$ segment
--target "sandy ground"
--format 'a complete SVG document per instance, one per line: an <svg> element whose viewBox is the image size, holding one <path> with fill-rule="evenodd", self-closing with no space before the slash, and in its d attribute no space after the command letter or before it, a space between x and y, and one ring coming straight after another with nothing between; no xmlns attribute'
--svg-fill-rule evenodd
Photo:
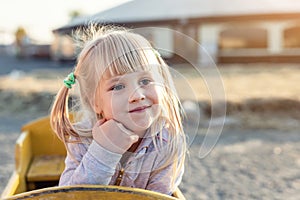
<svg viewBox="0 0 300 200"><path fill-rule="evenodd" d="M300 68L296 65L274 65L276 66L258 64L259 65L239 65L220 66L220 70L227 102L227 116L225 126L213 149L213 142L217 137L217 131L221 125L217 118L210 121L210 93L205 84L205 78L197 76L187 68L180 67L175 68L184 77L179 77L176 81L180 96L183 100L199 100L201 119L199 129L190 123L185 130L190 137L190 154L186 164L186 172L180 187L187 199L300 199L300 136L299 132L300 108L300 88L298 84L300 77ZM44 70L33 70L24 74L16 72L0 77L0 143L2 151L0 153L0 191L3 190L14 167L14 144L19 134L20 127L31 120L48 114L55 91L61 84L61 80L70 69L56 70L42 69ZM193 118L193 105L189 101L185 101L189 116ZM191 89L187 89L189 84L193 86L193 91L191 96ZM205 151L210 153L203 157ZM209 128L209 121L213 125Z"/></svg>

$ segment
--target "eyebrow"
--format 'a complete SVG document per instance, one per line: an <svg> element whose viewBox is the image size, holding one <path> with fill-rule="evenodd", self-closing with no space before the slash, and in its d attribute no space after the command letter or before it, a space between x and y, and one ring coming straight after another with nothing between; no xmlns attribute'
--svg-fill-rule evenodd
<svg viewBox="0 0 300 200"><path fill-rule="evenodd" d="M108 82L106 82L109 86L111 84L119 81L121 76L114 76L113 78L107 79L105 80Z"/></svg>
<svg viewBox="0 0 300 200"><path fill-rule="evenodd" d="M108 82L105 82L109 85L115 83L115 82L119 82L119 81L123 75L117 75L113 77L108 79L106 79L104 80ZM147 71L142 71L141 73L140 71L140 76L144 76L149 74L149 72Z"/></svg>

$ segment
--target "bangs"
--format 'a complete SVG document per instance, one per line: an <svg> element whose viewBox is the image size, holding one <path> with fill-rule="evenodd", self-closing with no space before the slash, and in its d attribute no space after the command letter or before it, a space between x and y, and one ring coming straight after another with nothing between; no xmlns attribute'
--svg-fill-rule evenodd
<svg viewBox="0 0 300 200"><path fill-rule="evenodd" d="M103 45L103 48L110 51L106 54L111 56L106 56L102 62L104 62L105 70L106 71L105 76L112 76L121 75L132 72L141 71L148 71L152 70L153 66L159 66L159 61L156 56L155 51L151 46L148 41L146 41L143 37L135 35L131 33L127 32L125 38L123 33L123 35L114 35L118 37L108 37L106 44ZM120 47L122 48L115 48Z"/></svg>
<svg viewBox="0 0 300 200"><path fill-rule="evenodd" d="M145 55L144 56L145 52L143 50L139 50L137 51L129 52L115 60L116 61L112 62L110 66L108 66L109 75L111 76L122 75L128 73L139 71L150 71L153 67L155 64L157 67L158 62L154 63L153 61L149 63L149 61ZM152 50L147 50L150 51Z"/></svg>

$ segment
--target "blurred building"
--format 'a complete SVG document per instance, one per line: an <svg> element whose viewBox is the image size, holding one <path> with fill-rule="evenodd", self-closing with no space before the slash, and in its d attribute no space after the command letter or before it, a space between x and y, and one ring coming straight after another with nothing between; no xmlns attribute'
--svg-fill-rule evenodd
<svg viewBox="0 0 300 200"><path fill-rule="evenodd" d="M14 33L10 31L4 30L0 30L0 55L6 55L4 56L10 55L11 57L11 55L15 56L19 58L28 58L32 57L37 58L45 58L49 59L50 57L50 44L42 44L35 40L31 38L23 27L18 27Z"/></svg>
<svg viewBox="0 0 300 200"><path fill-rule="evenodd" d="M160 27L174 30L188 36L191 40L187 40L179 34L174 34L174 32L167 32L162 29L157 28L141 33L160 49L168 49L168 52L161 52L167 60L174 63L190 61L200 63L207 63L209 58L204 54L208 53L214 61L221 63L244 62L300 62L300 1L288 0L253 0L251 1L239 0L134 0L88 17L79 18L62 27L52 30L55 36L55 40L52 46L52 52L53 58L58 60L69 59L74 59L78 51L70 37L75 28L87 26L91 22L103 25L106 24L112 24L124 26L131 28L148 27ZM200 45L196 45L192 40L198 41Z"/></svg>

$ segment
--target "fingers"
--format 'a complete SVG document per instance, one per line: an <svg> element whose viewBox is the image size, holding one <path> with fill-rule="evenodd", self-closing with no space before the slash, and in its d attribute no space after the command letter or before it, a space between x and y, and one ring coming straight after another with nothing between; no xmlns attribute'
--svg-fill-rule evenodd
<svg viewBox="0 0 300 200"><path fill-rule="evenodd" d="M139 137L138 135L137 135L133 132L126 128L122 123L118 122L116 122L118 127L119 127L120 130L128 136L129 136L132 141L134 142L138 141Z"/></svg>
<svg viewBox="0 0 300 200"><path fill-rule="evenodd" d="M132 142L133 143L137 142L139 140L139 136L137 135L131 135L130 138Z"/></svg>
<svg viewBox="0 0 300 200"><path fill-rule="evenodd" d="M118 127L119 127L120 130L129 136L134 135L134 133L128 129L121 123L120 122L116 122Z"/></svg>
<svg viewBox="0 0 300 200"><path fill-rule="evenodd" d="M100 126L105 122L108 121L104 118L103 118L99 120L98 120L95 125L99 127Z"/></svg>
<svg viewBox="0 0 300 200"><path fill-rule="evenodd" d="M92 132L94 140L99 144L105 148L113 152L120 153L124 153L131 145L139 140L139 136L124 126L123 124L112 119L107 120L105 119L99 119L101 120L97 121L94 127Z"/></svg>

